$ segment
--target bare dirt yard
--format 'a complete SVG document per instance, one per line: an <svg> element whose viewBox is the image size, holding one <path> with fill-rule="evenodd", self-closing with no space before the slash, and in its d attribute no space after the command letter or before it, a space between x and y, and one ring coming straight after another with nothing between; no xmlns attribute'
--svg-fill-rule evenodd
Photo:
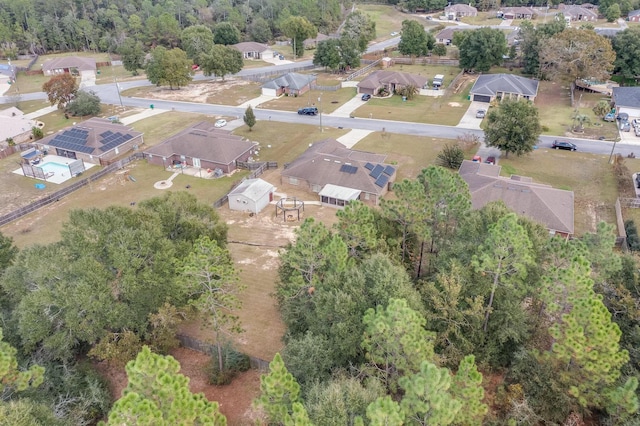
<svg viewBox="0 0 640 426"><path fill-rule="evenodd" d="M232 78L224 80L217 79L204 82L195 82L183 87L175 89L171 89L166 87L159 87L147 86L126 90L123 94L133 97L143 97L151 99L183 101L205 103L211 103L229 105L239 105L260 95L260 86L256 83L236 78Z"/></svg>
<svg viewBox="0 0 640 426"><path fill-rule="evenodd" d="M189 386L191 391L195 393L203 393L208 400L218 402L222 413L227 417L228 426L239 426L255 424L256 412L252 407L252 401L259 396L260 388L260 371L252 369L235 377L231 384L224 386L214 386L209 384L206 371L211 359L208 355L185 348L177 348L169 354L181 363L180 373L190 378ZM112 367L104 363L97 363L96 367L108 382L112 397L114 401L121 397L122 391L127 386L127 379L124 369Z"/></svg>

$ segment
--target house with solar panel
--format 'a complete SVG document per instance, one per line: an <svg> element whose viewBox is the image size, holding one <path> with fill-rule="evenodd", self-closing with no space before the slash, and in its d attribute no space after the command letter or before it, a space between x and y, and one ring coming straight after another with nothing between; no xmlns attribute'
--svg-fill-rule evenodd
<svg viewBox="0 0 640 426"><path fill-rule="evenodd" d="M318 194L322 205L337 207L343 207L353 200L359 200L368 205L378 205L380 200L389 190L396 177L396 167L385 163L386 155L348 149L346 146L334 139L326 139L313 144L294 161L286 165L281 174L281 182L284 186L288 185L306 189Z"/></svg>
<svg viewBox="0 0 640 426"><path fill-rule="evenodd" d="M123 125L114 123L108 120L95 117L37 141L42 150L63 157L74 159L81 159L92 164L106 164L111 160L143 144L143 134Z"/></svg>

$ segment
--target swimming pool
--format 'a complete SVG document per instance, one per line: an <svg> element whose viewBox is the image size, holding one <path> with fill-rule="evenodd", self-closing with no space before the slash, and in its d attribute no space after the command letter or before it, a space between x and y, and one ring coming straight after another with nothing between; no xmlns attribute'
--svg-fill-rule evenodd
<svg viewBox="0 0 640 426"><path fill-rule="evenodd" d="M42 169L45 174L45 176L50 173L53 173L54 176L59 176L70 177L70 168L66 165L54 162L47 162L37 167Z"/></svg>

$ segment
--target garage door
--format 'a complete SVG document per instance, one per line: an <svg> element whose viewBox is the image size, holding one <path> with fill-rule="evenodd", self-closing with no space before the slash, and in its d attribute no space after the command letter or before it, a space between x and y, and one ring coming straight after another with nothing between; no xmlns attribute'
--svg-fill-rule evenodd
<svg viewBox="0 0 640 426"><path fill-rule="evenodd" d="M482 95L474 95L473 97L473 101L490 103L491 99L490 96Z"/></svg>

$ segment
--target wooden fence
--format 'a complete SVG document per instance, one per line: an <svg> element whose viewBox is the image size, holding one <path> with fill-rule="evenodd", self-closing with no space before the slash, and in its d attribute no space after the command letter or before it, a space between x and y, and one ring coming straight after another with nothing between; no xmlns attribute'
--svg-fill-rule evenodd
<svg viewBox="0 0 640 426"><path fill-rule="evenodd" d="M176 336L182 346L211 356L217 356L217 344L213 344L207 343L186 335L180 334ZM265 372L269 370L269 362L253 356L247 355L250 361L251 368Z"/></svg>
<svg viewBox="0 0 640 426"><path fill-rule="evenodd" d="M377 66L381 60L382 59L377 59L359 70L356 71L345 78L345 81L349 81L363 74L368 72L373 68Z"/></svg>
<svg viewBox="0 0 640 426"><path fill-rule="evenodd" d="M281 71L271 71L273 72L268 72L250 75L245 75L241 76L242 79L257 82L263 83L272 79L276 77L273 76L281 75L284 73ZM306 70L316 69L318 66L311 64L313 65L302 66L294 68L288 68L286 72L294 72Z"/></svg>

